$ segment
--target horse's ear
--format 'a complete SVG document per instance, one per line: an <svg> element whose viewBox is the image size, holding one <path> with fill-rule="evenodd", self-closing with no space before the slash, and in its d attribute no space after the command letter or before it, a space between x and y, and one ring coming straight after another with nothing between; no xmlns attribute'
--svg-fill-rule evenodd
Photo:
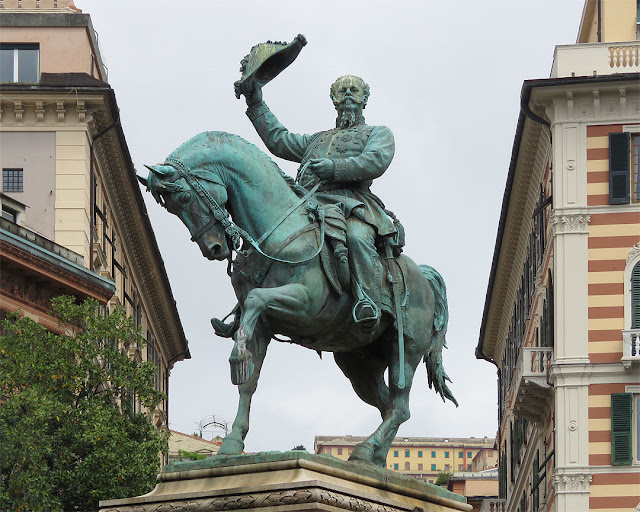
<svg viewBox="0 0 640 512"><path fill-rule="evenodd" d="M141 184L147 188L148 188L148 180L145 178L141 176L136 174L136 177Z"/></svg>
<svg viewBox="0 0 640 512"><path fill-rule="evenodd" d="M165 176L173 173L174 171L172 167L165 165L160 164L153 166L149 166L145 164L145 167L155 174L159 176Z"/></svg>

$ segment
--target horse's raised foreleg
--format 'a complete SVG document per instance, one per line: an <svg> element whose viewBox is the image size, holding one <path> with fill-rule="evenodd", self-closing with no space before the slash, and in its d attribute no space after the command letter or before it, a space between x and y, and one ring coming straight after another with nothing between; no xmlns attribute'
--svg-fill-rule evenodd
<svg viewBox="0 0 640 512"><path fill-rule="evenodd" d="M293 283L285 285L271 288L256 288L250 291L243 303L243 313L240 320L240 325L239 329L243 329L249 341L253 338L253 334L257 321L263 313L268 313L268 315L278 318L290 318L295 314L307 309L309 302L309 297L306 286L300 283Z"/></svg>
<svg viewBox="0 0 640 512"><path fill-rule="evenodd" d="M244 447L244 441L249 429L249 421L250 409L252 397L256 390L261 370L270 340L270 338L265 327L257 329L253 340L249 342L248 347L253 356L253 372L246 382L238 386L239 394L239 401L237 413L230 432L226 435L218 452L219 455L238 455L242 454Z"/></svg>

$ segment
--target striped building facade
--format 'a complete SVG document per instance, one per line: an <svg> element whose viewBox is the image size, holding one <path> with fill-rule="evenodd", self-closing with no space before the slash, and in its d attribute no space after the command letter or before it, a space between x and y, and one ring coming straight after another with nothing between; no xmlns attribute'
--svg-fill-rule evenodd
<svg viewBox="0 0 640 512"><path fill-rule="evenodd" d="M640 510L640 73L640 42L634 41L638 7L636 0L586 1L577 44L557 47L550 79L524 81L521 97L521 108L506 186L478 346L475 354L497 365L499 378L499 426L498 431L500 499L497 506L508 512L573 511L628 512Z"/></svg>

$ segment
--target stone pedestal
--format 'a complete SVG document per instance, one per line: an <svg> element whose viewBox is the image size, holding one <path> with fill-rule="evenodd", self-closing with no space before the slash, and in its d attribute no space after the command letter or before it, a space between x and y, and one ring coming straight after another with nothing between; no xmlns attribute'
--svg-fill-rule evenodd
<svg viewBox="0 0 640 512"><path fill-rule="evenodd" d="M154 490L146 495L132 498L101 501L101 512L217 512L231 510L251 512L302 512L313 511L342 512L346 510L357 512L437 512L470 511L472 507L466 503L466 498L434 485L418 481L413 478L365 464L347 463L326 455L315 455L300 451L279 453L273 452L230 457L216 456L200 461L185 463L175 463L166 467L158 477L158 482Z"/></svg>

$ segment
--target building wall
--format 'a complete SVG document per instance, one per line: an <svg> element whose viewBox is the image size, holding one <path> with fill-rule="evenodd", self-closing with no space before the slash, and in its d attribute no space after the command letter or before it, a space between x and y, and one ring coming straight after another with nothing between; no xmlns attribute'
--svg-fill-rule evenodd
<svg viewBox="0 0 640 512"><path fill-rule="evenodd" d="M23 169L23 192L4 192L10 197L22 203L27 207L24 212L23 217L25 223L38 233L50 239L54 239L55 224L53 215L55 204L56 191L55 174L56 137L54 131L32 132L17 131L5 133L0 138L0 165L1 169L12 168ZM2 176L0 176L0 189L2 182Z"/></svg>
<svg viewBox="0 0 640 512"><path fill-rule="evenodd" d="M21 225L76 253L85 269L115 284L115 293L100 312L123 306L147 339L146 347L128 346L129 357L139 361L150 360L157 366L156 387L166 393L169 371L175 362L189 356L184 334L137 183L131 178L134 172L124 137L117 135L122 128L115 123L118 113L114 95L107 83L96 79L105 75L97 49L97 43L89 17L76 10L70 0L58 0L58 6L48 0L42 0L37 12L35 2L24 1L20 4L4 0L2 12L3 20L0 42L21 43L39 43L39 73L61 73L62 77L48 76L45 88L39 84L0 84L0 164L4 167L24 168L24 192L8 194L27 206L25 214L17 218ZM153 411L147 411L153 424L158 427L167 426L168 405L166 400ZM141 404L135 403L136 410L141 411Z"/></svg>
<svg viewBox="0 0 640 512"><path fill-rule="evenodd" d="M600 3L601 35L601 42L631 41L636 40L637 0L586 0L582 22L577 42L582 43L598 43L598 3Z"/></svg>
<svg viewBox="0 0 640 512"><path fill-rule="evenodd" d="M9 27L3 26L0 36L0 43L40 43L40 73L84 73L101 78L93 62L93 50L85 27Z"/></svg>

